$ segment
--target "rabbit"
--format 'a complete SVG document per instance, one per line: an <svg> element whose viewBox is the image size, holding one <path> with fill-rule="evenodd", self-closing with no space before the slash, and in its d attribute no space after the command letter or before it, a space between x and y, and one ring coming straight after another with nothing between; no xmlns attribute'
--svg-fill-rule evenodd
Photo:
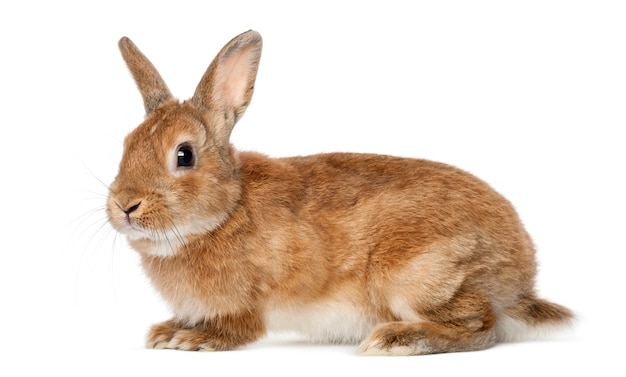
<svg viewBox="0 0 626 377"><path fill-rule="evenodd" d="M232 38L219 52L202 77L191 99L181 102L174 98L155 67L126 36L118 42L121 52L142 96L147 118L126 137L118 174L110 186L105 210L110 223L139 254L145 273L170 307L174 317L149 329L146 348L212 351L237 349L276 331L298 332L314 342L354 344L363 355L414 355L482 350L502 341L524 339L533 331L567 326L574 318L571 310L537 297L534 284L537 269L533 244L511 204L487 184L467 172L445 164L427 160L370 154L332 153L274 159L260 153L237 151L229 141L231 131L246 109L252 97L262 49L261 34L251 30Z"/></svg>

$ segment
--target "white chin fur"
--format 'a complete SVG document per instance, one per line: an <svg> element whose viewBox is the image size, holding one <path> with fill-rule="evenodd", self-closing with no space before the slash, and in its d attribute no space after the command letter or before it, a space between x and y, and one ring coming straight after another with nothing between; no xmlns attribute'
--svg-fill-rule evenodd
<svg viewBox="0 0 626 377"><path fill-rule="evenodd" d="M184 246L190 236L210 232L214 230L222 224L224 220L223 218L212 218L204 221L186 225L179 226L164 231L152 232L137 230L133 228L125 229L124 232L132 246L136 242L146 241L151 245L148 247L144 246L137 250L152 256L163 257L174 256L182 246Z"/></svg>
<svg viewBox="0 0 626 377"><path fill-rule="evenodd" d="M147 248L143 248L140 251L148 254L152 256L165 257L171 256L175 255L181 246L184 245L186 237L181 235L177 235L170 231L165 232L161 232L158 237L158 239L150 238L143 238L149 241L151 246ZM130 237L129 235L129 240L133 241Z"/></svg>

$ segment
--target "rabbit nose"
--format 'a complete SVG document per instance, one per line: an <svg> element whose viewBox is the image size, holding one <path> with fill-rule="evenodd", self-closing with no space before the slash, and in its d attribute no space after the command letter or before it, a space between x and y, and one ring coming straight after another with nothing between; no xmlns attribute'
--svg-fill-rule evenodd
<svg viewBox="0 0 626 377"><path fill-rule="evenodd" d="M141 203L141 201L139 201L139 202L131 206L124 210L123 210L126 215L130 215L130 214L138 209Z"/></svg>

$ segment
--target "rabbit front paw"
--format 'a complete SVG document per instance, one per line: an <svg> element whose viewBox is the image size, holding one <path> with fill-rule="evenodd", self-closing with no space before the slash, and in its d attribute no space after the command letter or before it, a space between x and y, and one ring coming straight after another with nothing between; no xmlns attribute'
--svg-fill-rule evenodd
<svg viewBox="0 0 626 377"><path fill-rule="evenodd" d="M189 325L173 319L153 326L148 335L146 347L154 349L173 349L191 351L218 351L235 349L259 339L266 332L261 317L257 315L255 311L247 311L242 314L234 315L225 315L218 317L208 318L196 325Z"/></svg>
<svg viewBox="0 0 626 377"><path fill-rule="evenodd" d="M173 320L170 320L153 326L149 332L146 344L146 348L159 349L172 349L190 351L212 351L216 350L216 345L211 339L211 334L204 328L199 326L188 328Z"/></svg>

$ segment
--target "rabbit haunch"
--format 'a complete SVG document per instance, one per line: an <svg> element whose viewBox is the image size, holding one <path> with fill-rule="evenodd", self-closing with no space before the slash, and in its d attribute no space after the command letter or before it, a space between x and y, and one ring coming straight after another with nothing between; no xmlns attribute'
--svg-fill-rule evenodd
<svg viewBox="0 0 626 377"><path fill-rule="evenodd" d="M120 40L120 49L143 97L147 119L127 136L119 173L111 187L106 211L114 228L127 235L131 246L140 253L146 274L171 307L175 317L150 329L147 347L192 350L219 350L236 348L259 339L269 331L298 331L316 340L330 342L361 342L360 353L376 355L408 355L485 349L499 340L513 339L531 329L567 323L572 316L566 308L537 298L533 287L536 270L533 245L511 204L478 178L456 168L432 161L375 155L336 153L286 158L270 158L262 154L236 151L228 141L233 127L251 100L261 51L261 36L252 30L231 40L218 54L202 78L192 98L181 103L173 98L156 69L128 38ZM186 159L182 162L176 158L179 151Z"/></svg>

